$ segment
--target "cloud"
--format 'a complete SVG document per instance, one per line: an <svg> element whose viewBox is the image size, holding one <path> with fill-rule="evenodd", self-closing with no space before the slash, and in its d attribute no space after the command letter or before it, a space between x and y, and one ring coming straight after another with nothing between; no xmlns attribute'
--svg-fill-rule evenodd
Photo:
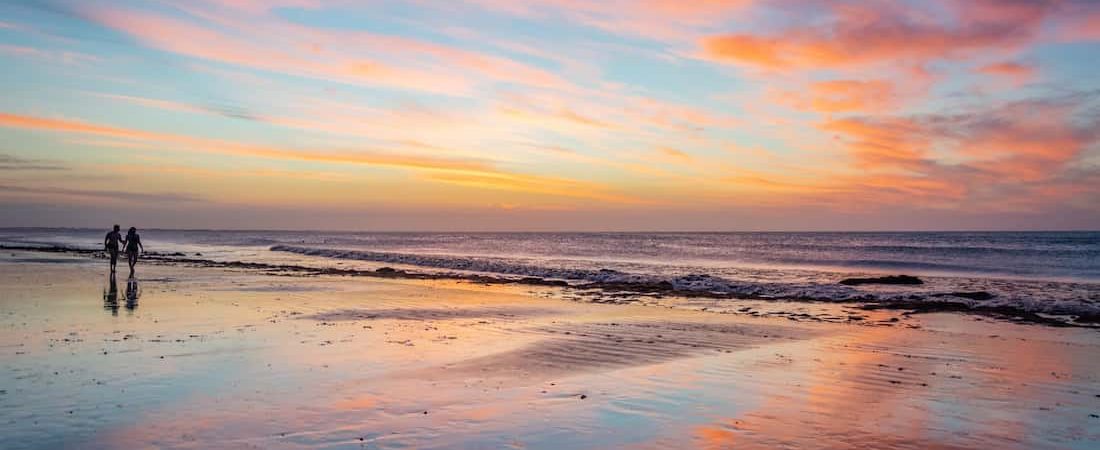
<svg viewBox="0 0 1100 450"><path fill-rule="evenodd" d="M190 57L279 73L353 84L361 84L445 95L471 95L475 86L486 83L501 82L541 88L570 89L570 84L557 75L539 68L505 58L415 39L366 32L308 27L281 20L263 8L226 8L200 3L179 5L198 21L154 13L111 7L87 7L81 13L92 21L127 34L149 47Z"/></svg>
<svg viewBox="0 0 1100 450"><path fill-rule="evenodd" d="M193 151L228 155L276 159L371 165L408 169L466 171L478 172L493 171L488 165L475 161L370 152L332 152L314 151L246 144L223 140L200 138L168 133L161 133L103 125L71 120L55 119L0 113L0 126L28 129L35 129L69 133L86 134L171 144Z"/></svg>
<svg viewBox="0 0 1100 450"><path fill-rule="evenodd" d="M978 68L977 72L984 74L1007 78L1014 83L1018 85L1025 84L1037 78L1038 70L1033 66L1011 61L989 64Z"/></svg>
<svg viewBox="0 0 1100 450"><path fill-rule="evenodd" d="M837 175L836 181L873 189L880 204L905 203L926 203L929 207L949 208L967 205L983 209L1035 208L1044 203L1065 201L1098 188L1080 184L1091 177L1071 174L1078 173L1087 149L1100 143L1097 117L1081 113L1096 107L1096 95L1078 93L1072 96L1008 102L957 114L883 118L849 118L826 121L821 128L833 133L861 173L857 175Z"/></svg>
<svg viewBox="0 0 1100 450"><path fill-rule="evenodd" d="M237 119L268 122L267 118L251 112L245 107L225 104L212 104L202 105L176 101L143 97L139 96L92 92L87 93L96 97L125 102L147 107L171 111L214 115Z"/></svg>
<svg viewBox="0 0 1100 450"><path fill-rule="evenodd" d="M296 160L348 165L363 165L394 168L428 173L427 179L461 185L497 189L510 189L518 191L571 197L623 201L636 201L629 197L611 193L606 186L572 180L501 171L482 161L444 158L420 155L358 151L350 152L314 151L247 144L228 141L130 129L71 120L55 119L0 113L0 126L110 137L176 146L186 150L224 155L283 160Z"/></svg>
<svg viewBox="0 0 1100 450"><path fill-rule="evenodd" d="M861 80L839 79L837 80L819 81L810 83L805 92L783 91L772 95L779 101L799 109L824 113L860 112L881 112L896 107L900 102L900 95L893 83L885 80Z"/></svg>
<svg viewBox="0 0 1100 450"><path fill-rule="evenodd" d="M35 159L27 159L5 154L0 154L0 171L56 171L69 170L69 167L54 162Z"/></svg>
<svg viewBox="0 0 1100 450"><path fill-rule="evenodd" d="M1073 17L1067 20L1065 24L1060 29L1060 39L1071 42L1088 41L1100 41L1100 11L1091 11Z"/></svg>
<svg viewBox="0 0 1100 450"><path fill-rule="evenodd" d="M685 152L675 148L667 147L661 147L657 149L658 153L661 157L679 162L690 162L693 160L692 156Z"/></svg>
<svg viewBox="0 0 1100 450"><path fill-rule="evenodd" d="M33 47L5 44L0 43L0 55L4 55L16 57L32 58L41 61L58 64L69 65L79 65L101 61L99 57L92 55L79 52L63 50L50 50Z"/></svg>
<svg viewBox="0 0 1100 450"><path fill-rule="evenodd" d="M611 192L607 187L599 184L559 178L526 175L520 176L501 174L473 173L430 173L425 175L425 179L457 185L486 189L501 190L506 191L594 200L624 204L638 204L642 202L635 197Z"/></svg>
<svg viewBox="0 0 1100 450"><path fill-rule="evenodd" d="M883 118L856 117L828 120L820 126L824 130L833 133L847 149L857 168L870 169L883 167L905 169L921 165L927 158L927 146L929 141L922 126L914 120L903 118Z"/></svg>
<svg viewBox="0 0 1100 450"><path fill-rule="evenodd" d="M716 24L750 8L757 2L753 0L612 0L598 1L576 0L468 0L468 2L492 11L529 18L545 18L564 17L570 24L578 24L620 35L660 40L675 39L687 39L695 33L695 29Z"/></svg>
<svg viewBox="0 0 1100 450"><path fill-rule="evenodd" d="M75 189L56 187L40 187L0 184L0 192L7 194L21 194L76 197L89 197L116 200L134 200L158 202L199 202L205 199L194 195L182 193L151 193L127 191L107 190Z"/></svg>
<svg viewBox="0 0 1100 450"><path fill-rule="evenodd" d="M957 59L979 52L1015 50L1029 43L1037 36L1044 19L1054 11L1054 2L1007 2L976 0L972 2L949 2L946 8L952 19L932 19L923 11L911 9L899 3L861 3L839 2L832 5L830 19L805 23L777 32L717 34L705 37L700 42L704 57L759 68L788 70L856 67L877 64L909 64L922 65L935 60Z"/></svg>

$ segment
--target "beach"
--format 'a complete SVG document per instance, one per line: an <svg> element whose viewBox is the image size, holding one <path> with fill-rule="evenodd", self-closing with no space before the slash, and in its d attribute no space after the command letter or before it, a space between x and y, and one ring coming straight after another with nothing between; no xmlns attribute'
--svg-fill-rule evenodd
<svg viewBox="0 0 1100 450"><path fill-rule="evenodd" d="M1096 448L1100 440L1100 334L1095 329L1016 323L984 315L953 313L905 314L901 311L857 311L846 305L811 306L832 309L815 315L860 314L860 320L814 320L812 315L725 314L666 301L597 302L562 287L483 283L466 280L381 278L292 274L167 262L141 265L132 286L121 268L113 295L104 261L82 255L6 250L0 260L0 331L1 343L0 427L6 448L939 448ZM792 310L806 305L782 304L774 308Z"/></svg>
<svg viewBox="0 0 1100 450"><path fill-rule="evenodd" d="M1100 450L1100 0L604 0L349 1L345 0L0 0L0 443L0 450L112 449L673 449Z"/></svg>

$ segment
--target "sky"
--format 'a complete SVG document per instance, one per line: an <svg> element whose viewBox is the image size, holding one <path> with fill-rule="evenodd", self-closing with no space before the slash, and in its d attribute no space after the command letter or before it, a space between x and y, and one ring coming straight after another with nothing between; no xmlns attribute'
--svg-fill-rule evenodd
<svg viewBox="0 0 1100 450"><path fill-rule="evenodd" d="M1100 0L925 0L917 1L701 0L408 0L190 0L186 1L6 0L0 7L0 226L125 226L182 228L493 231L502 230L1100 230Z"/></svg>

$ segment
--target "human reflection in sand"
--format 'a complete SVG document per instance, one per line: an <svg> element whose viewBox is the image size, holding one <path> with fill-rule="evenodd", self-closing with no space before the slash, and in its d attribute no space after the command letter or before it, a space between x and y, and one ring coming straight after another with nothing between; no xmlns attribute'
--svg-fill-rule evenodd
<svg viewBox="0 0 1100 450"><path fill-rule="evenodd" d="M137 279L132 274L127 280L125 308L131 312L137 308L140 295L140 287Z"/></svg>
<svg viewBox="0 0 1100 450"><path fill-rule="evenodd" d="M104 309L110 311L116 317L119 309L117 284L115 274L113 271L109 274L109 279L108 286L106 287L103 295Z"/></svg>

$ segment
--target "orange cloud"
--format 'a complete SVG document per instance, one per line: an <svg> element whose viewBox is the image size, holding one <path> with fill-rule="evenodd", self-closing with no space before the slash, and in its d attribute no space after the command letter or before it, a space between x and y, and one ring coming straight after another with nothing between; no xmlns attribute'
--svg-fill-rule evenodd
<svg viewBox="0 0 1100 450"><path fill-rule="evenodd" d="M905 169L918 165L927 158L926 146L928 141L922 136L922 130L919 124L907 119L884 119L874 120L862 118L849 118L826 121L820 128L835 133L855 159L857 167L870 168L892 167Z"/></svg>
<svg viewBox="0 0 1100 450"><path fill-rule="evenodd" d="M365 152L348 152L336 153L261 146L214 139L198 138L174 134L153 132L93 124L79 121L43 118L4 113L0 113L0 126L106 136L144 141L151 141L180 146L188 150L236 156L258 157L275 159L298 160L383 166L408 169L480 172L493 172L492 168L480 162L427 157Z"/></svg>
<svg viewBox="0 0 1100 450"><path fill-rule="evenodd" d="M893 83L883 80L870 80L866 81L841 79L811 83L805 93L784 91L774 95L777 100L799 109L827 113L851 112L855 111L874 112L882 111L892 108L899 103L898 94Z"/></svg>
<svg viewBox="0 0 1100 450"><path fill-rule="evenodd" d="M177 146L187 150L226 155L285 160L297 160L339 164L355 164L403 169L424 172L426 179L457 185L488 189L597 200L620 203L639 203L637 198L614 193L608 186L576 180L505 172L479 161L442 158L420 155L409 155L375 152L331 152L272 147L164 133L150 132L70 120L52 119L0 113L0 126L102 136Z"/></svg>
<svg viewBox="0 0 1100 450"><path fill-rule="evenodd" d="M894 94L894 86L890 82L879 80L864 81L852 80L832 80L812 84L810 91L813 96L812 106L816 111L833 112L852 111L856 110L867 111L881 110L893 104Z"/></svg>
<svg viewBox="0 0 1100 450"><path fill-rule="evenodd" d="M1068 198L1090 190L1083 184L1096 177L1078 163L1089 147L1100 141L1100 133L1095 132L1095 119L1075 114L1092 100L1085 98L1056 100L1036 100L998 105L991 109L948 116L931 116L908 118L851 118L827 121L821 128L834 134L841 147L853 158L858 174L835 174L830 178L838 184L855 187L870 194L863 195L864 200L887 204L902 202L940 208L968 205L986 210L1036 207L1057 198Z"/></svg>
<svg viewBox="0 0 1100 450"><path fill-rule="evenodd" d="M612 193L607 186L598 184L566 179L528 175L496 174L481 172L477 173L430 173L425 175L425 179L464 186L513 192L518 192L584 199L598 200L624 204L635 204L642 203L639 199L629 196Z"/></svg>
<svg viewBox="0 0 1100 450"><path fill-rule="evenodd" d="M660 147L658 151L660 155L667 159L671 159L680 162L689 162L694 159L687 153L683 151L673 148L669 147Z"/></svg>
<svg viewBox="0 0 1100 450"><path fill-rule="evenodd" d="M1046 104L1032 102L1007 106L992 117L982 121L977 121L967 128L959 146L959 153L976 159L974 166L995 174L1020 181L1041 181L1052 178L1080 156L1090 144L1097 140L1097 132L1076 128L1070 105Z"/></svg>
<svg viewBox="0 0 1100 450"><path fill-rule="evenodd" d="M983 66L977 69L978 72L984 74L1005 77L1017 84L1024 84L1034 79L1037 75L1037 69L1033 66L1023 64L1015 62L1002 62Z"/></svg>
<svg viewBox="0 0 1100 450"><path fill-rule="evenodd" d="M846 4L833 6L833 20L817 21L823 25L803 25L773 34L732 33L705 37L700 42L704 57L768 69L802 69L837 68L884 63L902 63L923 64L932 60L957 58L979 51L1015 49L1029 42L1036 36L1045 17L1053 11L1053 6L1018 7L1010 2L960 2L954 11L957 25L943 25L949 21L931 21L920 13L898 4L875 3L861 6Z"/></svg>

